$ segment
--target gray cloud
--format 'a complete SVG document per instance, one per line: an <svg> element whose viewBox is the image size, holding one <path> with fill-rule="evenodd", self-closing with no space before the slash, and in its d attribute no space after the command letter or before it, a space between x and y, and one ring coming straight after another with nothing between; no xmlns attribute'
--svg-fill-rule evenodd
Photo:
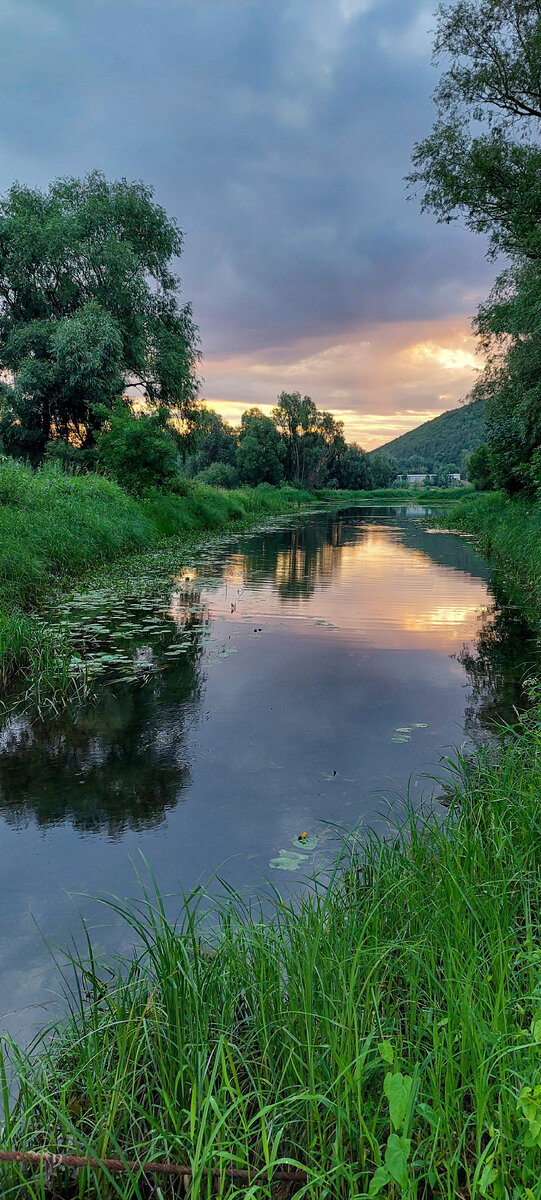
<svg viewBox="0 0 541 1200"><path fill-rule="evenodd" d="M140 177L155 185L157 198L177 217L187 236L181 276L202 330L204 350L219 355L293 344L308 336L334 339L373 323L433 320L471 312L490 280L481 242L460 229L438 226L406 200L403 183L412 144L431 124L430 7L417 0L185 0L0 0L2 67L0 82L0 190L15 178L43 186L56 174L81 173L98 166L110 176Z"/></svg>

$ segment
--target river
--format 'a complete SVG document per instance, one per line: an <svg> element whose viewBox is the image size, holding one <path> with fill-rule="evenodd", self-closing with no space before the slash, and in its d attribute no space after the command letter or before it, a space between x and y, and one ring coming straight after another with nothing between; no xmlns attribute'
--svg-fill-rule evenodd
<svg viewBox="0 0 541 1200"><path fill-rule="evenodd" d="M81 656L95 675L96 699L45 723L20 714L5 721L0 733L1 902L2 906L0 1028L24 1039L57 1011L57 982L48 946L66 946L85 917L98 948L115 948L120 936L90 896L138 894L137 872L154 871L172 914L179 908L181 895L200 885L220 890L220 878L249 897L269 885L289 891L331 860L344 830L369 825L384 833L400 817L406 792L416 807L443 793L432 777L446 771L441 758L489 736L494 717L508 717L521 697L520 681L535 652L518 615L497 604L489 567L462 538L425 528L423 508L396 506L319 511L278 520L271 526L179 553L174 547L127 562L42 616L50 624L66 624L75 634Z"/></svg>

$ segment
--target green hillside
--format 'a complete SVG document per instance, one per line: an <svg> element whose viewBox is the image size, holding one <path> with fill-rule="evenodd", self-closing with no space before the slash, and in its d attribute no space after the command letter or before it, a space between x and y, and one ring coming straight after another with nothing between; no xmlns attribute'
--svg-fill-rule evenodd
<svg viewBox="0 0 541 1200"><path fill-rule="evenodd" d="M372 453L385 452L396 461L400 470L415 470L438 471L450 464L456 464L457 469L464 471L468 454L482 443L486 437L485 410L484 401L480 400L444 413L380 447Z"/></svg>

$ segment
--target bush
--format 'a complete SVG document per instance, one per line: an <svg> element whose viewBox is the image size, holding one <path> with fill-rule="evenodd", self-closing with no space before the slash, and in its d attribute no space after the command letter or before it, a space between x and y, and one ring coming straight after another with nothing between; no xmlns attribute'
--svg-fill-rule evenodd
<svg viewBox="0 0 541 1200"><path fill-rule="evenodd" d="M197 474L195 478L198 483L203 483L208 485L227 489L231 489L236 487L238 483L238 472L231 464L223 462L214 462Z"/></svg>
<svg viewBox="0 0 541 1200"><path fill-rule="evenodd" d="M173 438L165 425L165 418L162 412L135 416L126 408L118 407L110 418L106 429L100 437L99 446L102 459L107 470L125 489L134 495L144 495L150 488L168 488L179 472L179 455Z"/></svg>
<svg viewBox="0 0 541 1200"><path fill-rule="evenodd" d="M96 470L100 459L100 453L97 446L91 447L85 449L76 447L59 439L59 440L47 442L44 458L46 462L57 463L65 470L78 473Z"/></svg>

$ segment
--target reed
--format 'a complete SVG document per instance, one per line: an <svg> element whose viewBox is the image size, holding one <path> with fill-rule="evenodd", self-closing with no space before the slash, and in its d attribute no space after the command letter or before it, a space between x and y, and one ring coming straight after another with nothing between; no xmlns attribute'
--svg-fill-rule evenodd
<svg viewBox="0 0 541 1200"><path fill-rule="evenodd" d="M541 710L538 701L516 729L502 728L499 752L482 749L472 761L458 757L454 765L455 793L446 816L412 813L389 840L349 838L327 883L313 878L298 901L273 898L248 906L233 894L214 904L216 919L209 928L207 899L200 893L179 900L179 922L169 921L157 887L144 888L139 906L108 899L108 908L129 927L135 956L115 965L98 962L89 940L83 955L71 957L70 1014L66 1022L44 1033L27 1053L4 1042L4 1078L15 1075L17 1100L8 1108L3 1147L137 1160L142 1168L119 1176L88 1168L75 1179L59 1169L53 1195L140 1200L184 1194L182 1181L144 1180L144 1162L162 1160L190 1165L189 1195L195 1200L210 1195L209 1168L223 1172L215 1194L225 1197L289 1196L293 1191L270 1186L274 1169L304 1167L308 1180L294 1194L317 1200L386 1197L530 1198L541 1197L541 957L540 940L541 884ZM36 1168L3 1167L3 1198L41 1200L49 1193ZM225 1175L231 1166L259 1172L256 1182L241 1185Z"/></svg>

